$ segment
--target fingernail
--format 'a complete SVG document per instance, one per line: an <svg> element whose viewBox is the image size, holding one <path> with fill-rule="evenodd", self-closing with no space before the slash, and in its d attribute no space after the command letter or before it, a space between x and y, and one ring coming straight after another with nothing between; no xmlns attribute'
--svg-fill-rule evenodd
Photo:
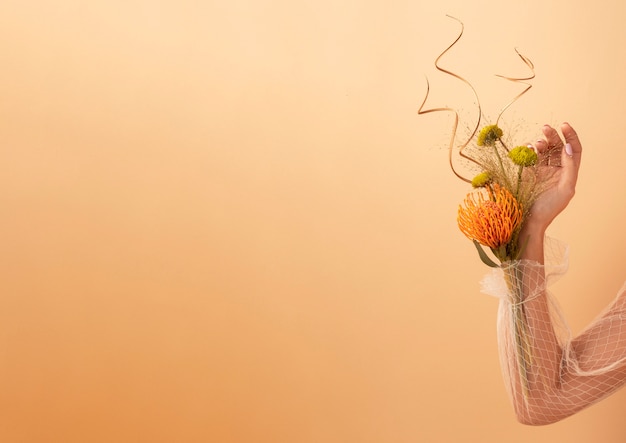
<svg viewBox="0 0 626 443"><path fill-rule="evenodd" d="M565 151L568 156L571 157L573 156L573 152L572 147L570 143L566 143L565 147Z"/></svg>

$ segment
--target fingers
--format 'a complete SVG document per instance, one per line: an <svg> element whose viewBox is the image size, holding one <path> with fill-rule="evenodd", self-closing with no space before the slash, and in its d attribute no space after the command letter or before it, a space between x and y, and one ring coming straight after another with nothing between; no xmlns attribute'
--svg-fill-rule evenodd
<svg viewBox="0 0 626 443"><path fill-rule="evenodd" d="M560 128L565 140L565 145L556 129L546 124L542 129L545 139L538 140L534 145L540 159L539 164L542 166L550 166L563 167L565 170L561 176L562 184L570 186L575 186L578 172L580 166L582 150L582 145L576 132L569 123L563 123Z"/></svg>
<svg viewBox="0 0 626 443"><path fill-rule="evenodd" d="M548 148L548 144L546 140L542 139L540 139L535 142L534 146L536 150L539 155L544 155Z"/></svg>
<svg viewBox="0 0 626 443"><path fill-rule="evenodd" d="M538 152L542 160L542 164L545 165L559 167L561 164L561 152L564 146L564 144L558 132L551 125L545 125L542 129L544 134L545 140L538 148Z"/></svg>
<svg viewBox="0 0 626 443"><path fill-rule="evenodd" d="M563 123L561 126L561 130L565 138L566 145L561 155L561 164L563 168L563 173L561 177L561 185L571 189L572 194L576 184L581 161L582 147L581 143L575 130L567 123Z"/></svg>
<svg viewBox="0 0 626 443"><path fill-rule="evenodd" d="M549 147L550 148L557 148L559 149L563 147L563 142L557 131L549 125L545 125L542 129L543 132Z"/></svg>

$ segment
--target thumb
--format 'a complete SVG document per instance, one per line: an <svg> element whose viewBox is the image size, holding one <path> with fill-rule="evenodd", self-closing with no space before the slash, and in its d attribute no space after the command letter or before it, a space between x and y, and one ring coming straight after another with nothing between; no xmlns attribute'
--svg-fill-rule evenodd
<svg viewBox="0 0 626 443"><path fill-rule="evenodd" d="M581 162L582 146L578 136L576 132L569 123L563 123L561 126L561 130L565 139L566 144L562 152L561 164L563 168L563 171L561 179L561 184L572 188L572 192L575 187Z"/></svg>
<svg viewBox="0 0 626 443"><path fill-rule="evenodd" d="M579 138L576 132L573 128L569 123L563 123L561 126L561 130L565 139L566 143L570 144L572 148L572 152L567 154L571 156L578 154L579 157L582 152L582 146L580 142Z"/></svg>

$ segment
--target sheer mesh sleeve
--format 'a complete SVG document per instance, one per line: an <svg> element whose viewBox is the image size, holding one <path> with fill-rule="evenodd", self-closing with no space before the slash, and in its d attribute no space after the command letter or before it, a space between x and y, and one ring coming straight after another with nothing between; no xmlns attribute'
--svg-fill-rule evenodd
<svg viewBox="0 0 626 443"><path fill-rule="evenodd" d="M538 425L552 423L571 415L613 393L626 383L626 285L620 290L616 299L577 337L573 337L557 303L547 287L567 271L567 250L563 244L550 239L546 243L546 265L524 260L506 263L500 268L493 269L482 281L482 291L500 299L497 326L499 352L504 379L518 419L523 423Z"/></svg>

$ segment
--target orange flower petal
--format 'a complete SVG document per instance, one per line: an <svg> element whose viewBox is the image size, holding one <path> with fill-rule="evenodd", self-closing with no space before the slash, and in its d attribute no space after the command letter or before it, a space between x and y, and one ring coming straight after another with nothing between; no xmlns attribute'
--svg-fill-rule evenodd
<svg viewBox="0 0 626 443"><path fill-rule="evenodd" d="M459 208L457 221L460 229L469 239L478 241L482 245L495 249L507 244L522 220L522 208L513 195L505 188L495 184L489 191L479 190L469 193L464 202Z"/></svg>

